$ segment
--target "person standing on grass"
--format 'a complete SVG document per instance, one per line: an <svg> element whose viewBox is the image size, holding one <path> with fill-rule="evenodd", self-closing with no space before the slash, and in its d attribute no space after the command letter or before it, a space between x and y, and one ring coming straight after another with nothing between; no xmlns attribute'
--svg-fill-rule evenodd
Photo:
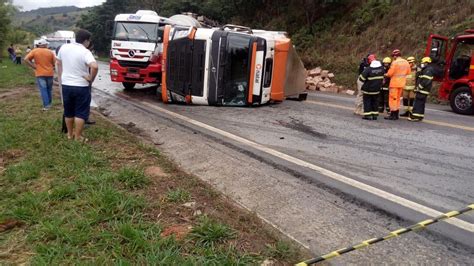
<svg viewBox="0 0 474 266"><path fill-rule="evenodd" d="M38 42L38 47L27 54L25 61L28 66L34 69L38 87L42 98L43 106L43 111L47 111L51 107L52 103L52 92L54 71L54 67L56 62L56 58L50 51L47 47L49 43L43 39Z"/></svg>
<svg viewBox="0 0 474 266"><path fill-rule="evenodd" d="M22 48L17 47L15 50L16 59L15 62L17 64L21 64L22 58L22 53L23 53L21 49Z"/></svg>
<svg viewBox="0 0 474 266"><path fill-rule="evenodd" d="M11 44L8 48L7 50L11 61L15 63L16 59L15 50L13 44Z"/></svg>
<svg viewBox="0 0 474 266"><path fill-rule="evenodd" d="M91 32L82 29L77 31L75 35L76 43L63 44L59 51L57 60L59 80L62 87L65 120L67 129L68 139L75 139L81 141L88 141L82 135L85 122L89 118L91 93L90 88L95 79L98 72L98 65L92 53L87 49L91 44Z"/></svg>

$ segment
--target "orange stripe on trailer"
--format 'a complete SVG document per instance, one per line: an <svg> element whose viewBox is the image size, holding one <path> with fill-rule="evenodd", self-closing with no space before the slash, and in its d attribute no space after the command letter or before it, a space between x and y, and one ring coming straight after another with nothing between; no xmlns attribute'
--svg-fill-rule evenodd
<svg viewBox="0 0 474 266"><path fill-rule="evenodd" d="M171 26L170 25L166 25L164 31L163 40L163 44L162 65L162 85L161 83L162 90L161 88L162 94L162 100L164 103L168 103L168 99L166 81L166 67L167 53L169 41L169 36L171 28Z"/></svg>
<svg viewBox="0 0 474 266"><path fill-rule="evenodd" d="M270 99L274 101L284 101L284 88L286 73L286 68L289 50L291 43L290 39L286 38L284 39L275 41L275 45L274 60L272 80L271 84L272 84L271 88Z"/></svg>
<svg viewBox="0 0 474 266"><path fill-rule="evenodd" d="M470 68L471 70L474 69L474 65L470 65Z"/></svg>
<svg viewBox="0 0 474 266"><path fill-rule="evenodd" d="M252 56L250 68L251 68L250 79L248 91L248 103L251 104L253 103L253 85L254 87L253 81L255 77L255 66L256 58L257 44L258 43L254 42L252 48Z"/></svg>

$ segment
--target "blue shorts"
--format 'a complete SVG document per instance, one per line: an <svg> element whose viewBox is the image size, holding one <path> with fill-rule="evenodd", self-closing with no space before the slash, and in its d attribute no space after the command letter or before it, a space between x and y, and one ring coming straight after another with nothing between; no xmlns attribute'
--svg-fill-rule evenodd
<svg viewBox="0 0 474 266"><path fill-rule="evenodd" d="M73 118L75 117L83 119L87 121L89 117L90 110L91 96L91 90L89 86L84 87L74 86L62 85L63 100L64 110L64 116L67 118Z"/></svg>

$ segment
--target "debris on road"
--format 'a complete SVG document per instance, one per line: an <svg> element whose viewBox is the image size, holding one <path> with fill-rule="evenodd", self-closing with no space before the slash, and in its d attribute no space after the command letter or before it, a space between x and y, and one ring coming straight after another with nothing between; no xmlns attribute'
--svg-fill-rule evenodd
<svg viewBox="0 0 474 266"><path fill-rule="evenodd" d="M320 66L315 68L307 71L308 75L306 79L306 89L312 91L319 91L337 93L342 93L346 92L343 86L339 86L330 80L336 76L327 70L323 70Z"/></svg>

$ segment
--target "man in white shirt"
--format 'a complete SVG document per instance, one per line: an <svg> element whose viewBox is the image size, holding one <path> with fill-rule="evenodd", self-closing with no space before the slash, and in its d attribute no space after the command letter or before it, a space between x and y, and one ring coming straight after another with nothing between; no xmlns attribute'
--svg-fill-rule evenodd
<svg viewBox="0 0 474 266"><path fill-rule="evenodd" d="M62 87L64 109L64 113L67 129L68 139L75 139L81 141L88 140L82 136L84 125L88 118L90 110L91 92L90 87L95 79L98 72L98 65L91 52L87 49L91 44L91 33L81 29L75 35L76 43L64 44L59 51L57 59L59 81Z"/></svg>

